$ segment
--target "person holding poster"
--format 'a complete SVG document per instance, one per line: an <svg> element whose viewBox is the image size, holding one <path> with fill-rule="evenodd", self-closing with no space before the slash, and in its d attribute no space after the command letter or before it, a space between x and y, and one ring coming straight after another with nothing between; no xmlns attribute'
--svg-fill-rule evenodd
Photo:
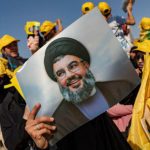
<svg viewBox="0 0 150 150"><path fill-rule="evenodd" d="M121 150L119 149L127 150L131 149L117 128L113 123L106 113L101 113L108 109L109 102L107 100L105 93L98 88L96 83L95 78L90 70L90 56L86 48L83 44L76 40L71 38L66 37L62 37L57 39L50 43L46 49L44 61L45 68L48 75L52 80L58 83L59 87L64 99L54 113L53 116L55 120L56 127L52 125L46 124L51 122L53 119L45 116L40 116L46 119L39 119L36 115L40 108L40 105L38 104L32 109L27 120L25 129L32 138L36 144L38 148L44 149L48 147L48 142L54 141L58 141L55 146L56 150L79 150L84 149L91 150L97 150L101 149L106 150ZM111 84L112 87L120 81L112 81L112 83L105 83L107 84ZM62 133L65 137L60 140L57 140ZM123 80L121 84L126 84ZM98 107L102 107L99 111ZM52 132L57 128L56 132ZM109 95L109 90L107 94ZM65 133L69 133L68 135Z"/></svg>

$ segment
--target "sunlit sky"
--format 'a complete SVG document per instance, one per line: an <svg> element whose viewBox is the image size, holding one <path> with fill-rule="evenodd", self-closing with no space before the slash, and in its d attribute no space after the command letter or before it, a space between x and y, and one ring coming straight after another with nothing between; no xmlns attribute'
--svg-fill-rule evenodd
<svg viewBox="0 0 150 150"><path fill-rule="evenodd" d="M81 6L84 2L88 2L84 0L53 0L1 0L0 11L0 37L1 37L5 34L9 34L20 40L19 45L20 55L24 57L28 57L31 55L29 50L26 45L26 35L24 30L24 26L27 20L28 21L38 21L42 23L45 20L50 20L54 22L58 18L60 18L64 27L65 28L77 19L82 15L81 10ZM136 20L136 25L133 26L132 29L133 36L136 38L139 34L139 30L138 26L140 21L142 17L150 17L150 0L135 0L135 2L133 10L133 14ZM122 7L122 0L104 0L110 5L112 9L112 14L114 15L118 15L126 17L126 14L123 12ZM101 1L97 0L91 0L95 5L96 6Z"/></svg>

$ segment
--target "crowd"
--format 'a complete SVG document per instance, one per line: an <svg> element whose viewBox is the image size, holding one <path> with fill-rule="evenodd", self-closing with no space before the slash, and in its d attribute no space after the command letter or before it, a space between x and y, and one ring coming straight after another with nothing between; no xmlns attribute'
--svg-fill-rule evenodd
<svg viewBox="0 0 150 150"><path fill-rule="evenodd" d="M143 149L147 150L150 149L150 137L149 133L150 127L149 114L150 105L149 101L150 93L150 74L148 74L150 66L149 58L150 50L150 18L144 17L142 18L139 26L140 28L140 33L138 39L133 39L131 32L130 26L134 25L136 22L132 12L133 6L133 0L128 0L126 8L126 17L112 15L112 8L105 2L99 2L97 6L100 12L106 21L119 42L122 48L131 62L137 74L141 80L141 84L124 99L97 117L66 136L61 140L52 146L49 144L49 140L53 138L61 126L54 122L58 120L64 121L60 114L54 115L54 118L47 116L35 117L41 106L39 103L30 111L20 90L17 90L16 86L9 86L12 78L14 78L16 70L28 60L20 56L18 48L19 40L11 35L6 34L0 38L0 51L1 55L0 60L0 125L1 129L0 134L0 150L41 150L75 150L88 149L97 150L101 149L108 150L126 150L130 149L137 150ZM48 75L53 81L58 83L62 94L65 100L59 109L63 109L68 110L66 115L75 119L76 114L81 120L86 121L86 118L79 113L75 106L68 102L72 101L74 104L81 103L82 99L87 99L90 95L95 101L99 96L102 102L103 97L99 90L95 95L92 94L95 84L95 80L89 68L90 64L90 58L84 46L76 40L69 38L60 38L49 45L46 49L46 55L43 62L50 64L46 68ZM45 44L51 39L63 30L62 22L59 18L54 22L47 20L42 23L35 21L26 22L24 29L27 36L27 46L33 56L44 44ZM139 124L139 116L137 110L142 103L143 107L139 110L143 111L141 117L146 116L146 125L141 123L140 129L141 135L135 134L135 128L136 120ZM84 16L96 6L91 2L86 2L81 6L81 11ZM83 95L80 90L76 95L74 92L83 85L87 85L82 88ZM139 103L139 94L143 98L143 102ZM67 108L70 107L77 113L75 114ZM144 88L144 92L141 95L142 87ZM137 141L136 142L137 136L141 136ZM102 105L106 105L103 101ZM85 78L85 81L80 79ZM81 80L81 85L78 80ZM80 53L75 50L78 49ZM142 139L141 143L138 141ZM77 81L77 83L72 83Z"/></svg>

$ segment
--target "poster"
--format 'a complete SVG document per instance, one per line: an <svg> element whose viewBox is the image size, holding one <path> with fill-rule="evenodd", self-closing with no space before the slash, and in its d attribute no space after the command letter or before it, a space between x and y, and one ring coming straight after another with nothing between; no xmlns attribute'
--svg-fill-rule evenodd
<svg viewBox="0 0 150 150"><path fill-rule="evenodd" d="M113 34L107 23L97 8L95 8L89 13L81 17L65 29L59 34L42 47L42 48L31 57L29 59L17 73L17 78L25 97L27 103L31 109L37 103L41 103L41 108L38 114L39 116L45 115L54 116L57 128L57 131L54 137L50 142L50 144L54 144L66 135L85 123L99 115L107 110L108 108L117 103L124 98L138 85L140 81L126 54L121 47L119 42ZM84 59L85 55L88 54L90 61L84 61L84 65L88 67L94 77L95 81L94 86L89 94L88 98L82 102L76 103L69 102L65 100L57 81L54 81L48 74L45 65L45 59L47 56L47 51L55 42L66 38L72 41L76 41L80 44L85 48L87 52L80 55ZM65 71L70 69L68 69L69 62L65 62L65 67L63 68ZM66 59L66 53L62 60ZM55 71L54 63L52 67ZM64 65L64 61L60 65ZM52 72L56 75L57 72ZM59 75L57 73L57 80ZM79 47L78 51L81 49Z"/></svg>

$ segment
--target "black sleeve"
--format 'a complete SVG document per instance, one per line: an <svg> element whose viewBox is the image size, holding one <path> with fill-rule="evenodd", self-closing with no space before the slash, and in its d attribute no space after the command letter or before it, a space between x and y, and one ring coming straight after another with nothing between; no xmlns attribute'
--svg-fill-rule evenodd
<svg viewBox="0 0 150 150"><path fill-rule="evenodd" d="M4 89L4 85L5 85L9 84L9 80L10 80L7 75L2 76L4 77L0 77L0 103L2 103L8 91L9 90Z"/></svg>
<svg viewBox="0 0 150 150"><path fill-rule="evenodd" d="M24 107L23 107L19 105L18 104L14 98L14 94L10 93L8 93L3 102L0 106L0 122L3 136L5 144L8 149L9 150L24 150L28 145L28 141L30 138L26 131L25 130L25 123L26 121L22 118L23 116L24 111Z"/></svg>
<svg viewBox="0 0 150 150"><path fill-rule="evenodd" d="M49 145L48 148L44 149L45 150L57 150L57 145L52 145L54 146Z"/></svg>
<svg viewBox="0 0 150 150"><path fill-rule="evenodd" d="M25 126L26 120L23 119L23 116L25 107L24 102L16 90L15 92L8 92L2 103L0 105L0 120L1 128L5 144L8 150L29 150L32 146L37 150L42 150L37 148L34 142L25 130ZM50 146L49 147L44 150L55 150L57 149Z"/></svg>
<svg viewBox="0 0 150 150"><path fill-rule="evenodd" d="M140 87L140 83L129 95L119 102L121 104L127 105L131 105L132 104L133 106L136 99L136 97L138 93Z"/></svg>

